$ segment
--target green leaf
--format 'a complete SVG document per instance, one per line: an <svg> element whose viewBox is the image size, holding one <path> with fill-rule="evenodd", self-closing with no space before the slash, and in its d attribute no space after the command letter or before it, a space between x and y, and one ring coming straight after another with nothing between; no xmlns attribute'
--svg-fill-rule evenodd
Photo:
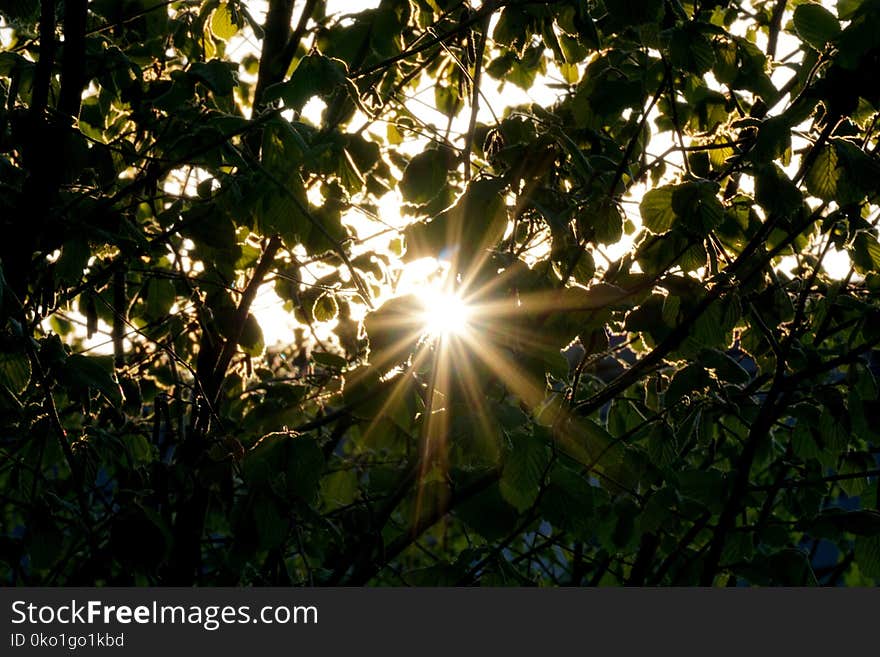
<svg viewBox="0 0 880 657"><path fill-rule="evenodd" d="M410 262L427 257L441 258L451 239L448 213L443 213L439 216L429 221L414 222L404 229L404 237L406 248L403 258L405 262Z"/></svg>
<svg viewBox="0 0 880 657"><path fill-rule="evenodd" d="M167 278L153 277L147 281L141 293L144 305L143 317L149 321L154 321L166 318L176 299L176 290L173 281Z"/></svg>
<svg viewBox="0 0 880 657"><path fill-rule="evenodd" d="M336 319L339 313L339 307L335 295L327 293L322 293L316 300L313 306L312 313L316 321L323 322L327 322Z"/></svg>
<svg viewBox="0 0 880 657"><path fill-rule="evenodd" d="M752 161L760 165L765 165L782 156L791 146L791 133L792 125L787 116L782 115L770 117L761 122L755 144L749 156Z"/></svg>
<svg viewBox="0 0 880 657"><path fill-rule="evenodd" d="M659 23L663 16L664 4L662 0L609 0L606 4L608 11L615 20L626 26L644 24L652 24Z"/></svg>
<svg viewBox="0 0 880 657"><path fill-rule="evenodd" d="M38 3L36 4L29 0L3 0L0 4L0 14L14 23L33 21L38 20L40 8Z"/></svg>
<svg viewBox="0 0 880 657"><path fill-rule="evenodd" d="M718 39L714 42L715 50L715 64L713 71L717 79L724 84L728 84L733 83L736 78L738 71L737 61L738 57L736 44L726 39Z"/></svg>
<svg viewBox="0 0 880 657"><path fill-rule="evenodd" d="M456 586L468 573L469 569L463 565L458 564L438 563L437 564L423 568L408 570L401 579L409 586L419 587L423 586L438 587L436 586L452 587Z"/></svg>
<svg viewBox="0 0 880 657"><path fill-rule="evenodd" d="M400 185L400 189L404 199L409 202L421 204L426 203L436 196L446 183L449 157L446 153L438 149L431 149L418 154L411 159L403 173Z"/></svg>
<svg viewBox="0 0 880 657"><path fill-rule="evenodd" d="M499 485L495 484L479 494L456 506L454 511L455 515L462 519L468 526L487 540L494 541L506 537L515 527L519 517L514 507L507 503L500 491Z"/></svg>
<svg viewBox="0 0 880 657"><path fill-rule="evenodd" d="M529 21L528 15L523 8L514 6L504 8L501 12L492 34L493 41L499 45L506 46L514 50L519 51L522 49L526 41L526 31Z"/></svg>
<svg viewBox="0 0 880 657"><path fill-rule="evenodd" d="M230 64L218 59L213 59L207 62L196 62L191 65L189 72L193 77L207 85L209 89L217 95L224 96L231 94L235 85L235 81Z"/></svg>
<svg viewBox="0 0 880 657"><path fill-rule="evenodd" d="M460 272L467 270L475 258L496 246L508 228L508 213L503 192L507 183L502 179L492 178L483 178L471 182L467 190L457 199L456 203L429 222L420 222L409 225L404 231L407 247L405 261L431 256L443 259L450 259L457 255L455 262Z"/></svg>
<svg viewBox="0 0 880 657"><path fill-rule="evenodd" d="M521 512L530 507L537 497L542 476L548 460L548 448L534 437L520 432L513 432L510 437L510 447L505 457L500 484L500 491L505 500Z"/></svg>
<svg viewBox="0 0 880 657"><path fill-rule="evenodd" d="M329 511L350 505L356 498L358 494L358 476L353 470L341 470L328 475L321 480L321 495L324 505Z"/></svg>
<svg viewBox="0 0 880 657"><path fill-rule="evenodd" d="M596 271L594 259L591 252L576 245L572 245L562 253L560 258L554 257L554 262L558 263L561 271L567 271L572 262L575 263L571 273L572 279L577 282L586 285L591 281Z"/></svg>
<svg viewBox="0 0 880 657"><path fill-rule="evenodd" d="M838 17L839 15L840 20L849 20L855 17L855 16L859 11L864 1L865 0L837 0L836 6Z"/></svg>
<svg viewBox="0 0 880 657"><path fill-rule="evenodd" d="M591 285L587 288L572 286L560 291L559 296L560 307L577 311L607 309L612 307L617 309L631 307L632 304L626 301L630 293L615 285L600 282Z"/></svg>
<svg viewBox="0 0 880 657"><path fill-rule="evenodd" d="M717 183L701 180L678 185L673 189L672 200L672 208L676 216L681 217L683 227L693 234L704 236L717 227L723 219L724 213L724 208L717 196L719 189Z"/></svg>
<svg viewBox="0 0 880 657"><path fill-rule="evenodd" d="M699 361L706 367L715 370L716 376L723 381L735 384L740 384L748 382L751 378L749 374L739 363L726 353L716 349L707 349L700 352L699 357Z"/></svg>
<svg viewBox="0 0 880 657"><path fill-rule="evenodd" d="M793 548L786 548L770 556L768 560L769 569L775 584L785 586L815 586L817 581L806 554L800 550Z"/></svg>
<svg viewBox="0 0 880 657"><path fill-rule="evenodd" d="M260 546L264 549L273 549L279 547L284 541L289 531L290 526L289 521L280 505L275 500L266 496L254 502L253 507L253 517Z"/></svg>
<svg viewBox="0 0 880 657"><path fill-rule="evenodd" d="M340 370L345 368L349 362L344 357L328 352L321 352L313 351L311 355L313 360L317 363L332 369Z"/></svg>
<svg viewBox="0 0 880 657"><path fill-rule="evenodd" d="M313 500L316 496L324 465L324 458L322 450L315 439L300 436L290 441L286 469L288 493L309 502Z"/></svg>
<svg viewBox="0 0 880 657"><path fill-rule="evenodd" d="M299 167L310 148L306 141L306 137L286 121L268 122L264 129L261 150L261 163L269 173L283 182L296 175L301 175ZM235 210L235 206L229 206L226 211Z"/></svg>
<svg viewBox="0 0 880 657"><path fill-rule="evenodd" d="M856 235L849 250L855 270L860 274L864 275L873 272L880 272L880 244L877 239L876 235L872 232L861 230Z"/></svg>
<svg viewBox="0 0 880 657"><path fill-rule="evenodd" d="M692 499L706 506L706 508L714 512L719 512L724 504L726 486L724 476L718 470L712 469L710 470L687 470L676 474L675 479L679 492L684 496Z"/></svg>
<svg viewBox="0 0 880 657"><path fill-rule="evenodd" d="M504 54L492 60L485 68L487 74L496 79L503 79L506 74L510 71L515 61L515 55L511 52L505 52Z"/></svg>
<svg viewBox="0 0 880 657"><path fill-rule="evenodd" d="M825 447L836 454L845 451L849 444L851 437L836 417L827 408L822 411L819 419L818 430L822 441Z"/></svg>
<svg viewBox="0 0 880 657"><path fill-rule="evenodd" d="M288 81L280 84L267 91L267 100L281 98L285 106L299 112L310 98L316 95L325 97L330 95L339 88L347 88L347 77L345 64L341 60L329 58L319 54L309 54L301 60Z"/></svg>
<svg viewBox="0 0 880 657"><path fill-rule="evenodd" d="M648 457L651 463L659 467L664 468L674 464L678 456L678 442L675 434L666 422L659 422L653 424L648 434L647 447L647 451Z"/></svg>
<svg viewBox="0 0 880 657"><path fill-rule="evenodd" d="M450 117L456 116L463 106L463 100L458 91L455 87L445 85L438 82L434 87L435 105L440 112Z"/></svg>
<svg viewBox="0 0 880 657"><path fill-rule="evenodd" d="M113 357L93 356L74 354L67 358L60 376L62 383L73 391L79 392L94 389L101 393L113 404L120 405L122 401L121 389L112 376L113 368Z"/></svg>
<svg viewBox="0 0 880 657"><path fill-rule="evenodd" d="M701 75L710 70L715 63L715 54L711 43L704 34L689 26L684 28L673 29L669 35L670 59L674 65L697 75Z"/></svg>
<svg viewBox="0 0 880 657"><path fill-rule="evenodd" d="M794 11L793 20L795 28L799 36L812 46L818 50L823 50L826 45L840 34L841 30L840 25L836 17L823 6L813 3L805 3L797 6Z"/></svg>
<svg viewBox="0 0 880 657"><path fill-rule="evenodd" d="M651 335L658 341L668 333L668 327L664 320L663 313L667 297L658 294L654 294L641 304L628 313L625 319L625 329L630 332L643 332Z"/></svg>
<svg viewBox="0 0 880 657"><path fill-rule="evenodd" d="M851 533L857 536L870 537L880 537L880 511L869 509L850 511L835 508L831 508L821 513L814 518L803 523L804 529L815 536L836 539L843 532Z"/></svg>
<svg viewBox="0 0 880 657"><path fill-rule="evenodd" d="M239 29L239 25L235 22L232 11L232 6L228 3L224 3L212 12L210 23L212 33L218 38L225 41L235 36Z"/></svg>
<svg viewBox="0 0 880 657"><path fill-rule="evenodd" d="M855 560L863 574L872 578L880 578L880 535L876 535L870 537L860 536L855 539Z"/></svg>
<svg viewBox="0 0 880 657"><path fill-rule="evenodd" d="M533 87L538 74L542 74L546 72L546 64L543 53L544 51L543 47L537 46L528 48L521 59L515 58L506 78L508 80L522 89L528 91Z"/></svg>
<svg viewBox="0 0 880 657"><path fill-rule="evenodd" d="M383 366L404 359L415 347L424 328L424 321L420 312L421 304L415 294L391 299L365 317L364 325L370 344L371 362Z"/></svg>
<svg viewBox="0 0 880 657"><path fill-rule="evenodd" d="M562 55L566 63L571 64L577 64L583 61L587 55L588 51L586 47L581 44L579 40L564 33L558 34L558 40ZM591 22L593 20L587 16L587 20Z"/></svg>
<svg viewBox="0 0 880 657"><path fill-rule="evenodd" d="M247 354L252 357L259 357L263 352L265 348L265 344L262 330L256 318L253 314L249 313L244 323L238 343Z"/></svg>
<svg viewBox="0 0 880 657"><path fill-rule="evenodd" d="M81 237L73 237L65 242L62 248L62 252L56 263L56 274L60 280L68 284L74 284L78 282L82 279L85 269L91 256L91 250L88 240Z"/></svg>
<svg viewBox="0 0 880 657"><path fill-rule="evenodd" d="M753 556L754 552L754 547L753 534L745 532L737 532L729 534L724 546L721 560L721 564L727 564L750 560Z"/></svg>
<svg viewBox="0 0 880 657"><path fill-rule="evenodd" d="M668 231L677 217L672 205L674 186L666 186L656 188L645 193L639 206L644 226L653 233L658 234Z"/></svg>
<svg viewBox="0 0 880 657"><path fill-rule="evenodd" d="M841 172L838 163L837 151L833 144L825 144L821 148L805 178L807 188L810 193L823 200L833 200L837 192Z"/></svg>
<svg viewBox="0 0 880 657"><path fill-rule="evenodd" d="M767 212L788 215L800 208L803 201L802 193L776 163L768 167L762 167L756 175L755 192L755 199Z"/></svg>
<svg viewBox="0 0 880 657"><path fill-rule="evenodd" d="M608 474L611 478L612 485L618 484L626 489L631 489L638 485L638 473L633 455L624 442L616 439L601 425L587 418L579 418L576 423L572 422L571 434L559 440L559 447L570 456L586 467Z"/></svg>
<svg viewBox="0 0 880 657"><path fill-rule="evenodd" d="M597 498L601 497L603 491L594 487L589 481L565 467L556 466L551 473L549 484L540 501L540 510L555 527L572 532L577 536L583 538L591 537L594 527L594 514ZM578 513L572 513L572 509L577 509Z"/></svg>
<svg viewBox="0 0 880 657"><path fill-rule="evenodd" d="M712 382L705 368L700 363L692 363L679 370L674 374L666 391L665 396L665 400L667 407L672 406L684 397L696 393L702 393L707 386Z"/></svg>
<svg viewBox="0 0 880 657"><path fill-rule="evenodd" d="M865 473L870 472L876 464L871 456L855 453L845 455L837 470L840 475L853 475L852 478L844 479L839 482L840 487L848 497L854 498L864 493L870 484L870 479Z"/></svg>
<svg viewBox="0 0 880 657"><path fill-rule="evenodd" d="M237 243L235 231L235 226L225 210L221 210L213 203L206 203L182 213L182 222L181 233L194 241L198 245L204 245L222 251L234 251Z"/></svg>
<svg viewBox="0 0 880 657"><path fill-rule="evenodd" d="M836 138L829 141L834 146L838 159L838 163L842 170L837 187L837 202L841 205L860 202L866 194L880 192L880 165L875 157L870 156L860 147L848 139Z"/></svg>
<svg viewBox="0 0 880 657"><path fill-rule="evenodd" d="M678 501L678 497L674 490L669 487L664 487L650 496L647 500L644 509L639 518L639 530L643 533L653 533L662 528L667 520L674 515L675 506Z"/></svg>
<svg viewBox="0 0 880 657"><path fill-rule="evenodd" d="M316 497L324 465L323 451L314 439L287 432L267 434L249 451L244 460L243 475L252 486L268 488L289 500L299 498L308 503L312 502Z"/></svg>
<svg viewBox="0 0 880 657"><path fill-rule="evenodd" d="M778 95L778 91L766 71L768 64L766 55L756 44L743 37L734 37L737 48L737 62L735 79L732 84L733 88L749 90L760 96L765 103L771 104Z"/></svg>
<svg viewBox="0 0 880 657"><path fill-rule="evenodd" d="M688 347L693 347L715 349L726 349L729 345L729 335L738 319L738 305L733 301L719 300L714 302L698 317L694 323L686 345Z"/></svg>
<svg viewBox="0 0 880 657"><path fill-rule="evenodd" d="M16 395L20 395L26 388L30 381L32 372L30 362L26 354L22 352L5 352L0 354L0 385L3 385Z"/></svg>
<svg viewBox="0 0 880 657"><path fill-rule="evenodd" d="M581 231L585 233L592 227L595 241L604 244L615 244L622 238L624 218L617 205L607 201L601 203L597 206L588 208L583 215L583 219L579 218L579 228L582 220L585 226Z"/></svg>
<svg viewBox="0 0 880 657"><path fill-rule="evenodd" d="M278 233L287 248L293 248L300 242L306 240L310 234L311 225L302 209L308 209L308 200L303 182L298 173L289 178L285 187L280 189L273 182L266 185L265 191L254 207L257 231L266 237Z"/></svg>

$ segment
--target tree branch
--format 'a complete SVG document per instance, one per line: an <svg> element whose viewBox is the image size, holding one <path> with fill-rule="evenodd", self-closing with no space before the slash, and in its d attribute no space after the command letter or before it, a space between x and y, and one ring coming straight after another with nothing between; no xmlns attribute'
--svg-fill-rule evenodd
<svg viewBox="0 0 880 657"><path fill-rule="evenodd" d="M448 504L441 508L437 508L430 513L417 519L407 531L392 542L383 552L382 558L371 563L360 573L354 575L350 584L360 586L366 584L388 564L442 518L446 516L455 506L469 499L483 491L497 481L501 475L501 469L493 469L460 490L453 492Z"/></svg>
<svg viewBox="0 0 880 657"><path fill-rule="evenodd" d="M248 284L243 293L235 314L232 333L227 337L212 374L211 378L205 387L205 392L211 404L216 407L219 401L219 395L226 372L234 355L251 307L260 286L273 265L277 253L282 245L281 238L277 235L273 235L269 240Z"/></svg>
<svg viewBox="0 0 880 657"><path fill-rule="evenodd" d="M465 185L471 179L471 153L474 134L479 109L480 87L489 20L487 16L483 20L476 50L476 58L474 64L474 73L472 79L472 92L471 111L468 129L465 135L464 149L462 155Z"/></svg>
<svg viewBox="0 0 880 657"><path fill-rule="evenodd" d="M771 60L775 58L777 47L778 39L782 24L782 20L787 4L787 0L777 0L772 12L770 22L768 38L767 50L766 54Z"/></svg>
<svg viewBox="0 0 880 657"><path fill-rule="evenodd" d="M494 12L508 4L514 4L509 2L490 2L475 12L466 20L459 22L456 27L427 40L419 45L399 53L382 61L359 70L353 71L350 75L350 79L357 79L388 68L394 64L449 40L460 35L467 29L493 14Z"/></svg>
<svg viewBox="0 0 880 657"><path fill-rule="evenodd" d="M85 36L88 11L88 0L64 0L64 39L61 75L61 86L58 107L59 111L67 117L77 118L80 111L83 87L85 86L86 52Z"/></svg>
<svg viewBox="0 0 880 657"><path fill-rule="evenodd" d="M281 81L287 68L283 64L283 56L290 37L292 16L295 0L269 0L269 4L264 25L264 36L258 73L258 78L255 88L253 103L252 118L257 116L264 107L263 98L266 89L273 84Z"/></svg>
<svg viewBox="0 0 880 657"><path fill-rule="evenodd" d="M742 501L748 490L748 483L754 459L762 442L770 439L770 431L781 409L784 408L787 395L783 393L781 377L777 373L757 416L753 423L739 458L733 475L731 491L723 508L711 540L700 579L700 586L712 586L719 568L719 564L728 535L735 525Z"/></svg>
<svg viewBox="0 0 880 657"><path fill-rule="evenodd" d="M297 25L293 33L287 43L281 56L281 64L283 65L282 76L290 66L302 39L305 34L308 22L313 16L318 6L318 0L307 0Z"/></svg>

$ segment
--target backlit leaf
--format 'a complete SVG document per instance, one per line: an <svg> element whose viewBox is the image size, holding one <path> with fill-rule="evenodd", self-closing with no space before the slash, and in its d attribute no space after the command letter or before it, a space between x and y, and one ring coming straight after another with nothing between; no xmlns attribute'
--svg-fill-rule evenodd
<svg viewBox="0 0 880 657"><path fill-rule="evenodd" d="M520 511L527 509L536 499L548 458L548 452L547 447L534 437L514 431L510 438L511 446L505 456L500 485L502 497Z"/></svg>
<svg viewBox="0 0 880 657"><path fill-rule="evenodd" d="M673 192L673 186L664 186L646 192L641 201L639 207L644 225L652 232L656 234L668 231L671 227L676 216L672 206Z"/></svg>
<svg viewBox="0 0 880 657"><path fill-rule="evenodd" d="M313 96L328 96L338 89L346 87L346 68L343 62L317 54L309 54L301 60L288 81L280 84L266 94L269 99L280 97L286 106L297 111L301 111L306 102Z"/></svg>
<svg viewBox="0 0 880 657"><path fill-rule="evenodd" d="M433 149L417 154L412 158L404 171L400 186L404 200L414 203L426 203L439 193L446 181L448 156L440 150Z"/></svg>
<svg viewBox="0 0 880 657"><path fill-rule="evenodd" d="M21 394L25 389L30 381L31 375L31 367L29 359L24 352L8 352L0 353L0 384L4 385L13 393L17 395Z"/></svg>
<svg viewBox="0 0 880 657"><path fill-rule="evenodd" d="M794 11L793 19L796 31L804 40L818 50L824 49L825 45L840 34L840 24L833 14L821 5L813 3L806 3L797 6Z"/></svg>
<svg viewBox="0 0 880 657"><path fill-rule="evenodd" d="M869 577L876 578L880 578L880 536L865 537L861 536L856 538L855 545L855 559L861 571Z"/></svg>
<svg viewBox="0 0 880 657"><path fill-rule="evenodd" d="M808 172L805 180L810 193L824 200L832 200L836 194L841 173L839 168L837 151L833 145L825 144L820 150Z"/></svg>
<svg viewBox="0 0 880 657"><path fill-rule="evenodd" d="M88 356L77 354L73 354L66 359L61 376L63 383L75 391L94 390L103 394L114 404L121 404L122 396L119 385L112 376L113 364L111 357Z"/></svg>
<svg viewBox="0 0 880 657"><path fill-rule="evenodd" d="M327 322L337 318L339 311L338 304L334 295L328 293L324 293L315 301L312 312L315 319L320 322Z"/></svg>
<svg viewBox="0 0 880 657"><path fill-rule="evenodd" d="M224 3L219 6L212 14L210 23L213 34L220 39L227 40L233 37L238 31L239 27L234 20L230 4Z"/></svg>
<svg viewBox="0 0 880 657"><path fill-rule="evenodd" d="M249 356L256 357L260 356L265 348L265 344L262 330L256 318L253 314L249 313L246 318L239 338L238 343Z"/></svg>

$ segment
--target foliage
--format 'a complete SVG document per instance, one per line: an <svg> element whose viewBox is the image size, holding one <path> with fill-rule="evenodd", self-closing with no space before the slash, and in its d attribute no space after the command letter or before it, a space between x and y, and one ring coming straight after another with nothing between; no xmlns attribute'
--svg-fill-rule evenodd
<svg viewBox="0 0 880 657"><path fill-rule="evenodd" d="M0 559L3 582L19 584L449 584L756 585L869 584L880 578L876 356L880 335L880 245L877 238L880 5L874 0L841 0L836 4L667 0L487 0L476 10L456 0L386 1L351 16L329 13L324 0L270 0L265 20L240 0L0 1L4 40L0 60L0 215L6 239L0 245ZM417 294L387 300L404 262L439 256L473 309L469 329L459 337L423 335ZM477 111L490 87L533 89L544 73L557 78L558 102L508 107L487 123ZM254 299L270 283L300 327L290 345L267 347ZM385 195L398 195L411 222L399 235L378 219ZM406 98L431 87L441 126L420 119ZM852 267L840 275L826 264L848 256ZM107 350L91 348L105 334Z"/></svg>

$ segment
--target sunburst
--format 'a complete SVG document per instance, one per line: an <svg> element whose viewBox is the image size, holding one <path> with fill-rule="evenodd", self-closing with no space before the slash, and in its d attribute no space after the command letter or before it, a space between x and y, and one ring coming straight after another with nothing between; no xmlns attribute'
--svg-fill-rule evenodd
<svg viewBox="0 0 880 657"><path fill-rule="evenodd" d="M471 313L471 307L461 296L452 292L427 288L422 299L423 306L422 319L424 332L427 336L440 339L464 336L468 330Z"/></svg>

